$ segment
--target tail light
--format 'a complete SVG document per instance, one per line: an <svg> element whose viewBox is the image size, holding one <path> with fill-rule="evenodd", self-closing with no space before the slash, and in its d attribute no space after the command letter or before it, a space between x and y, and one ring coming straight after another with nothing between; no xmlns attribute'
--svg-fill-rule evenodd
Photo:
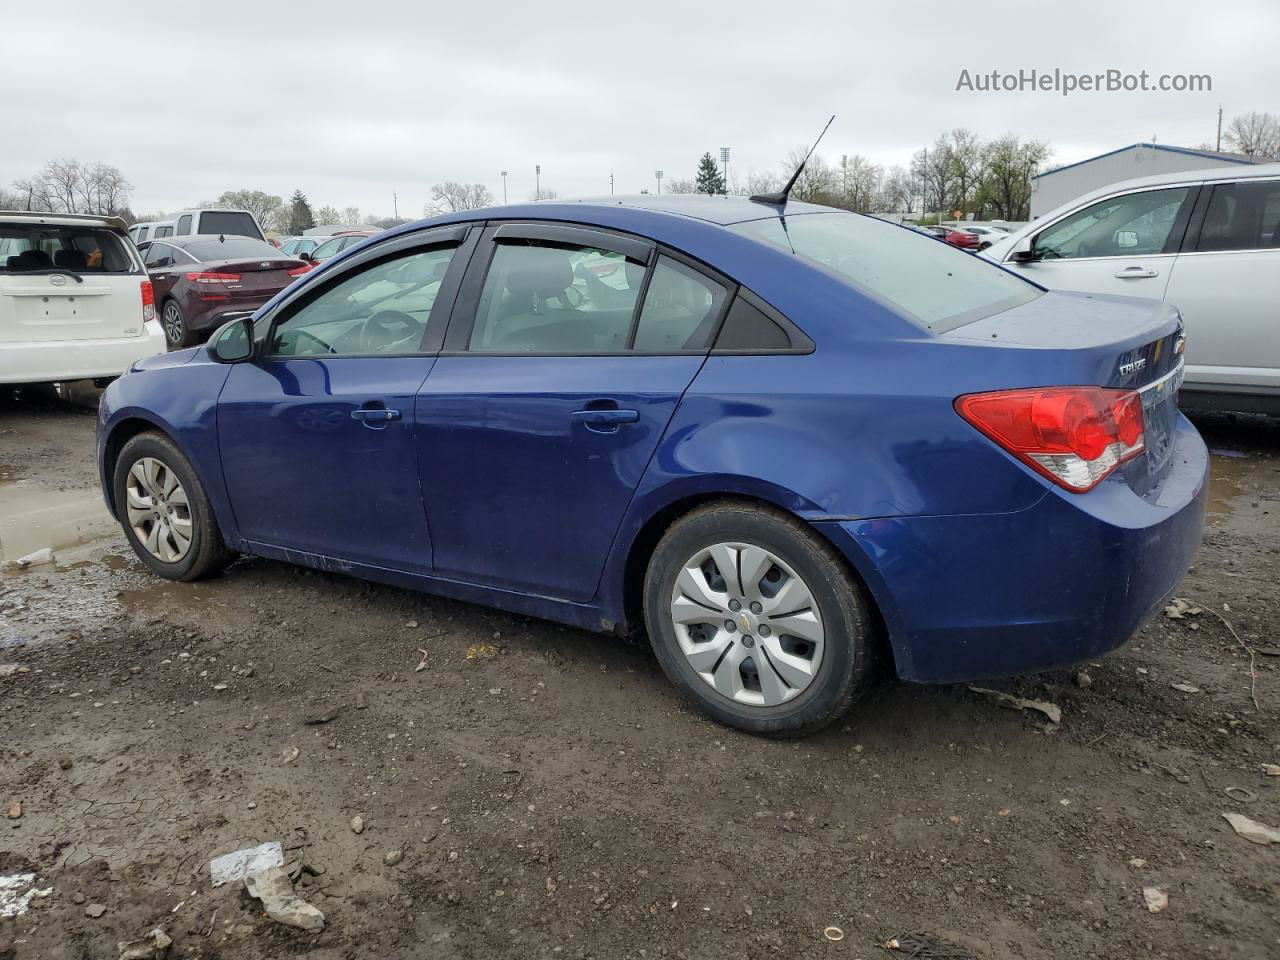
<svg viewBox="0 0 1280 960"><path fill-rule="evenodd" d="M211 272L190 272L186 274L186 279L192 282L204 284L228 284L239 283L242 277L238 274Z"/></svg>
<svg viewBox="0 0 1280 960"><path fill-rule="evenodd" d="M152 282L148 280L142 280L141 287L142 315L144 323L155 319L154 295Z"/></svg>
<svg viewBox="0 0 1280 960"><path fill-rule="evenodd" d="M1089 491L1124 462L1140 454L1146 448L1141 398L1136 391L1086 387L1056 387L1052 388L1011 390L962 396L955 401L956 411L967 421L1015 457L1063 488L1078 493Z"/></svg>
<svg viewBox="0 0 1280 960"><path fill-rule="evenodd" d="M297 267L287 271L288 275L292 277L298 277L308 272L311 268L311 264L304 262Z"/></svg>

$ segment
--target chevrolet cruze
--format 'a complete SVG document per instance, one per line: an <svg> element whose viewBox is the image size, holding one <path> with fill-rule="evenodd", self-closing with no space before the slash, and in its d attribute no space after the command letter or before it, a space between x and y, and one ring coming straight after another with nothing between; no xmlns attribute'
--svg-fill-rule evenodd
<svg viewBox="0 0 1280 960"><path fill-rule="evenodd" d="M158 575L184 581L212 574L237 552L305 564L607 632L646 634L671 682L715 719L753 732L796 734L820 728L849 708L878 658L910 682L948 682L1042 670L1095 657L1124 643L1165 600L1188 568L1201 535L1207 476L1206 447L1176 406L1184 356L1181 318L1173 307L1145 300L1051 293L1003 268L890 223L784 199L646 196L634 200L520 205L454 214L378 234L299 279L254 314L221 327L207 345L147 359L107 389L99 416L99 465L106 499L139 557Z"/></svg>

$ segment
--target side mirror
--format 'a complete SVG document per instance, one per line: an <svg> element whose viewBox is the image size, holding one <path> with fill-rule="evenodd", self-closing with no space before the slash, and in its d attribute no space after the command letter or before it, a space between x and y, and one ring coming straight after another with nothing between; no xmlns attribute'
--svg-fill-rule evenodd
<svg viewBox="0 0 1280 960"><path fill-rule="evenodd" d="M1014 246L1008 258L1011 262L1024 264L1034 262L1035 258L1034 254L1032 237L1025 237L1017 242Z"/></svg>
<svg viewBox="0 0 1280 960"><path fill-rule="evenodd" d="M229 322L218 329L210 339L207 348L210 358L216 362L229 364L243 362L252 358L254 353L253 328L253 317L243 317Z"/></svg>

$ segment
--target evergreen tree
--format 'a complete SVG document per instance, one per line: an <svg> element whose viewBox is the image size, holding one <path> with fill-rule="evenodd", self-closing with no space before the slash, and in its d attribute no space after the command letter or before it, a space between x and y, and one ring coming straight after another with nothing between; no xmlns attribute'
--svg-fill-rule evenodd
<svg viewBox="0 0 1280 960"><path fill-rule="evenodd" d="M726 192L724 180L720 170L710 152L706 152L699 162L695 180L695 192L707 194L721 194Z"/></svg>
<svg viewBox="0 0 1280 960"><path fill-rule="evenodd" d="M296 190L290 199L290 209L289 232L294 236L300 235L306 230L315 226L314 216L306 197L301 190Z"/></svg>

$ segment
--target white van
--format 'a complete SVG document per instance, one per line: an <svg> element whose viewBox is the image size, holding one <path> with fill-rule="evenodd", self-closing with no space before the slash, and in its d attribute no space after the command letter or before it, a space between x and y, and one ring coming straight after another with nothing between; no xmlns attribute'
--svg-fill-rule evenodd
<svg viewBox="0 0 1280 960"><path fill-rule="evenodd" d="M1186 372L1180 398L1183 407L1280 413L1280 163L1233 166L1143 178L1115 184L1070 201L981 253L1049 289L1139 297L1166 301L1182 311L1186 332Z"/></svg>
<svg viewBox="0 0 1280 960"><path fill-rule="evenodd" d="M184 236L196 234L209 235L245 236L260 240L266 240L265 235L253 214L246 210L210 209L185 210L170 214L166 223L172 222L173 226L172 236ZM154 235L148 239L158 239Z"/></svg>
<svg viewBox="0 0 1280 960"><path fill-rule="evenodd" d="M130 238L136 246L148 241L162 238L173 235L174 221L170 220L165 221L139 222L130 227L128 233Z"/></svg>
<svg viewBox="0 0 1280 960"><path fill-rule="evenodd" d="M152 286L136 248L129 241L124 222L118 217L0 211L0 383L29 383L116 378L138 360L166 350L163 332L155 317Z"/></svg>

